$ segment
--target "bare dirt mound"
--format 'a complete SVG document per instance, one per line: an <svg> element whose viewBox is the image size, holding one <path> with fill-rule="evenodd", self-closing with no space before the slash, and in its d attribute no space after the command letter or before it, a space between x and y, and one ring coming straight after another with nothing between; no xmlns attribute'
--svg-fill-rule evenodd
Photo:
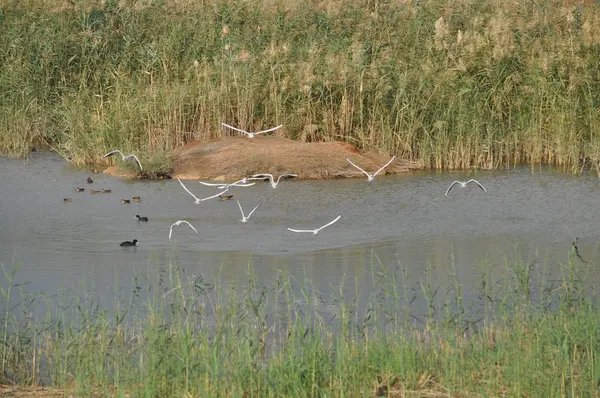
<svg viewBox="0 0 600 398"><path fill-rule="evenodd" d="M360 153L354 145L339 142L323 143L311 143L299 142L279 137L258 137L254 139L248 139L244 137L223 137L204 142L197 141L172 151L173 167L173 177L185 179L234 180L260 173L268 173L276 175L283 173L295 173L302 179L322 179L365 176L346 161L346 156L368 171L375 171L389 160L389 156L372 153ZM398 159L385 169L386 173L396 173L423 168L418 164Z"/></svg>
<svg viewBox="0 0 600 398"><path fill-rule="evenodd" d="M374 172L389 160L389 156L370 152L362 153L353 145L339 142L319 143L299 142L280 137L273 136L250 139L243 137L221 137L206 141L196 141L174 150L169 154L173 167L171 176L175 178L213 180L237 180L257 173L268 173L276 175L283 173L295 173L301 179L324 179L354 177L365 177L362 173L353 167L346 161L347 157L369 172ZM422 168L421 164L397 159L380 174L399 173ZM108 174L129 177L134 176L114 166L103 171Z"/></svg>

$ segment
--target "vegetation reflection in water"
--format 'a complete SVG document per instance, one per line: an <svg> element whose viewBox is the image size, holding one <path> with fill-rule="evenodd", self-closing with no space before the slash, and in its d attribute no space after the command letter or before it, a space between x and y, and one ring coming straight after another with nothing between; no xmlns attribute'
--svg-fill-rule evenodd
<svg viewBox="0 0 600 398"><path fill-rule="evenodd" d="M249 264L245 281L223 283L218 276L210 283L205 277L188 275L175 261L159 266L155 277L136 275L127 293L116 283L113 307L104 311L99 299L93 299L93 289L84 284L80 295L60 293L51 296L19 294L19 286L13 280L19 269L5 270L1 292L6 306L2 321L2 383L29 385L43 384L85 395L147 396L338 396L366 394L405 396L410 393L479 395L582 396L597 391L600 374L599 348L600 314L595 295L585 281L593 265L580 262L574 251L559 265L530 264L518 259L498 267L483 263L480 269L479 284L472 292L465 292L452 265L446 283L435 285L431 266L425 267L420 278L409 281L402 265L386 269L375 261L369 268L373 286L362 306L359 288L352 298L344 292L342 281L327 292L318 292L307 278L295 278L282 271L271 287L260 283Z"/></svg>

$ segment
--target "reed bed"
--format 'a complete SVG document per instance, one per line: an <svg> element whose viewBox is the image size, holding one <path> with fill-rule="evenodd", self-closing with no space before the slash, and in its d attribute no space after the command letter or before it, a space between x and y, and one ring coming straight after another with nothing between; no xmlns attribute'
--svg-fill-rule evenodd
<svg viewBox="0 0 600 398"><path fill-rule="evenodd" d="M163 397L240 396L446 396L465 397L488 396L594 396L599 393L600 312L594 292L587 283L591 265L579 263L573 253L564 263L549 265L529 264L517 258L504 264L482 264L479 284L470 291L460 284L454 266L444 270L441 284L434 283L437 271L428 265L421 276L408 281L406 268L371 267L372 288L349 295L341 284L325 292L318 291L307 278L294 278L282 271L271 285L260 283L249 264L246 280L225 282L185 274L174 260L159 267L154 277L135 275L129 288L116 284L113 302L98 299L90 285L81 284L82 288L50 295L31 295L20 292L22 285L15 283L15 271L5 271L2 289L5 309L0 330L2 363L0 383L26 386L45 385L79 396L158 396Z"/></svg>
<svg viewBox="0 0 600 398"><path fill-rule="evenodd" d="M24 156L32 145L46 144L75 164L107 164L101 155L114 148L141 154L144 160L194 140L230 134L220 127L222 121L250 131L285 124L278 134L304 141L343 140L363 148L387 152L438 169L511 167L520 162L554 164L575 170L600 164L600 87L600 5L594 1L488 2L465 0L449 4L440 0L425 1L329 0L314 2L232 0L194 1L85 1L1 0L0 5L0 153Z"/></svg>

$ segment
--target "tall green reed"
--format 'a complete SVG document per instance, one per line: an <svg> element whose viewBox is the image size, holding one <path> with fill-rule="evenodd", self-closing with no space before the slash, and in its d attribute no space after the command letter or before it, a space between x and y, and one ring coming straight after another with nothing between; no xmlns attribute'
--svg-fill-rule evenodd
<svg viewBox="0 0 600 398"><path fill-rule="evenodd" d="M522 260L519 253L503 264L482 263L479 287L462 286L455 264L450 267L448 279L430 264L419 276L409 278L403 266L386 267L373 252L368 269L373 285L366 290L358 281L331 286L329 291L318 291L305 274L294 278L282 270L274 282L264 283L257 276L250 261L245 279L225 281L217 275L209 282L205 276L188 275L179 265L175 256L157 269L150 265L148 274L136 272L125 290L117 277L112 303L100 299L91 285L81 284L79 290L68 294L10 296L16 272L6 272L2 293L6 304L3 327L3 383L44 384L76 391L79 395L116 394L171 396L239 395L332 396L371 394L375 390L393 395L417 390L424 393L584 395L597 390L598 320L597 297L588 288L591 268L571 256L557 267L545 267Z"/></svg>
<svg viewBox="0 0 600 398"><path fill-rule="evenodd" d="M600 37L600 6L592 2L573 7L553 0L545 3L463 2L450 6L438 1L414 4L361 1L327 1L318 6L280 1L266 3L241 0L194 3L175 1L162 4L122 1L45 4L41 2L17 2L5 0L1 11L0 54L4 67L0 73L0 152L24 155L30 146L45 142L75 164L106 163L100 156L115 147L150 158L194 140L222 136L221 121L250 130L281 123L286 127L279 134L304 141L343 140L364 148L393 153L433 168L510 167L522 162L558 164L576 171L599 165L598 114L600 107L597 60Z"/></svg>

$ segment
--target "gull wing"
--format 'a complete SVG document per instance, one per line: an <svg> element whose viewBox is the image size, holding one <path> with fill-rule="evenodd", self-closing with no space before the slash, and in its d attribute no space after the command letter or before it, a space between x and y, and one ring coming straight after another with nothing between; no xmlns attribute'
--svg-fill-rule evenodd
<svg viewBox="0 0 600 398"><path fill-rule="evenodd" d="M270 184L274 184L274 179L272 174L256 174L249 178L248 180L268 180L272 183Z"/></svg>
<svg viewBox="0 0 600 398"><path fill-rule="evenodd" d="M225 123L222 123L223 126L227 127L236 131L244 133L248 135L250 135L250 133L244 130L239 129L229 125Z"/></svg>
<svg viewBox="0 0 600 398"><path fill-rule="evenodd" d="M227 185L228 184L218 183L209 183L201 181L198 182L201 184L207 186L219 186L219 187Z"/></svg>
<svg viewBox="0 0 600 398"><path fill-rule="evenodd" d="M237 203L242 215L242 218L246 218L244 214L243 210L239 201L238 199L237 202Z"/></svg>
<svg viewBox="0 0 600 398"><path fill-rule="evenodd" d="M274 131L282 127L284 125L278 125L280 126L276 126L276 127L261 131L256 132L253 134L258 134L265 133L269 132Z"/></svg>
<svg viewBox="0 0 600 398"><path fill-rule="evenodd" d="M185 220L181 220L180 223L184 223L188 225L191 229L195 231L195 233L199 233L198 232L194 226L187 221Z"/></svg>
<svg viewBox="0 0 600 398"><path fill-rule="evenodd" d="M360 170L362 172L369 177L373 177L371 175L361 168L355 164L348 158L346 158L347 161L356 168Z"/></svg>
<svg viewBox="0 0 600 398"><path fill-rule="evenodd" d="M338 221L341 217L341 215L338 215L335 219L323 226L317 229L317 231L319 231L333 224Z"/></svg>
<svg viewBox="0 0 600 398"><path fill-rule="evenodd" d="M459 181L454 181L448 188L445 194L446 197L450 191L455 184L460 183Z"/></svg>
<svg viewBox="0 0 600 398"><path fill-rule="evenodd" d="M248 214L247 218L249 219L251 216L260 205L260 203Z"/></svg>
<svg viewBox="0 0 600 398"><path fill-rule="evenodd" d="M228 188L227 188L221 192L211 196L201 199L198 200L200 201L204 201L215 198L220 196L228 191Z"/></svg>
<svg viewBox="0 0 600 398"><path fill-rule="evenodd" d="M279 176L277 180L277 183L279 183L280 179L283 178L285 179L290 178L297 178L297 175L293 174L283 174Z"/></svg>
<svg viewBox="0 0 600 398"><path fill-rule="evenodd" d="M142 166L139 160L136 155L129 155L131 156L127 156L126 159L133 159L131 158L135 159L135 160L140 168L140 170L144 170L142 168Z"/></svg>
<svg viewBox="0 0 600 398"><path fill-rule="evenodd" d="M293 229L288 227L287 229L290 231L294 232L303 233L315 233L315 230L303 230Z"/></svg>
<svg viewBox="0 0 600 398"><path fill-rule="evenodd" d="M393 156L388 162L373 174L373 178L374 177L388 166L394 160L396 156Z"/></svg>
<svg viewBox="0 0 600 398"><path fill-rule="evenodd" d="M252 176L248 179L273 179L273 175L271 174L256 174Z"/></svg>
<svg viewBox="0 0 600 398"><path fill-rule="evenodd" d="M176 180L178 180L180 184L184 189L187 192L196 200L196 203L199 203L200 199L199 199L190 191L187 188L179 178Z"/></svg>
<svg viewBox="0 0 600 398"><path fill-rule="evenodd" d="M111 151L102 157L104 157L104 158L114 155L115 153L119 153L122 157L124 157L123 153L119 150L115 150Z"/></svg>
<svg viewBox="0 0 600 398"><path fill-rule="evenodd" d="M246 187L255 185L257 183L243 183L240 181L242 180L231 183L209 183L201 181L198 182L201 184L207 186L215 186L219 188L219 189L223 189L235 186L238 187Z"/></svg>
<svg viewBox="0 0 600 398"><path fill-rule="evenodd" d="M171 225L169 235L169 240L171 240L172 233L173 229L175 226L179 226L183 223L187 224L187 225L197 233L199 232L187 221L185 220L180 220L178 221L177 221Z"/></svg>
<svg viewBox="0 0 600 398"><path fill-rule="evenodd" d="M475 179L471 179L466 183L474 182L485 192L487 192L485 188L476 180Z"/></svg>

